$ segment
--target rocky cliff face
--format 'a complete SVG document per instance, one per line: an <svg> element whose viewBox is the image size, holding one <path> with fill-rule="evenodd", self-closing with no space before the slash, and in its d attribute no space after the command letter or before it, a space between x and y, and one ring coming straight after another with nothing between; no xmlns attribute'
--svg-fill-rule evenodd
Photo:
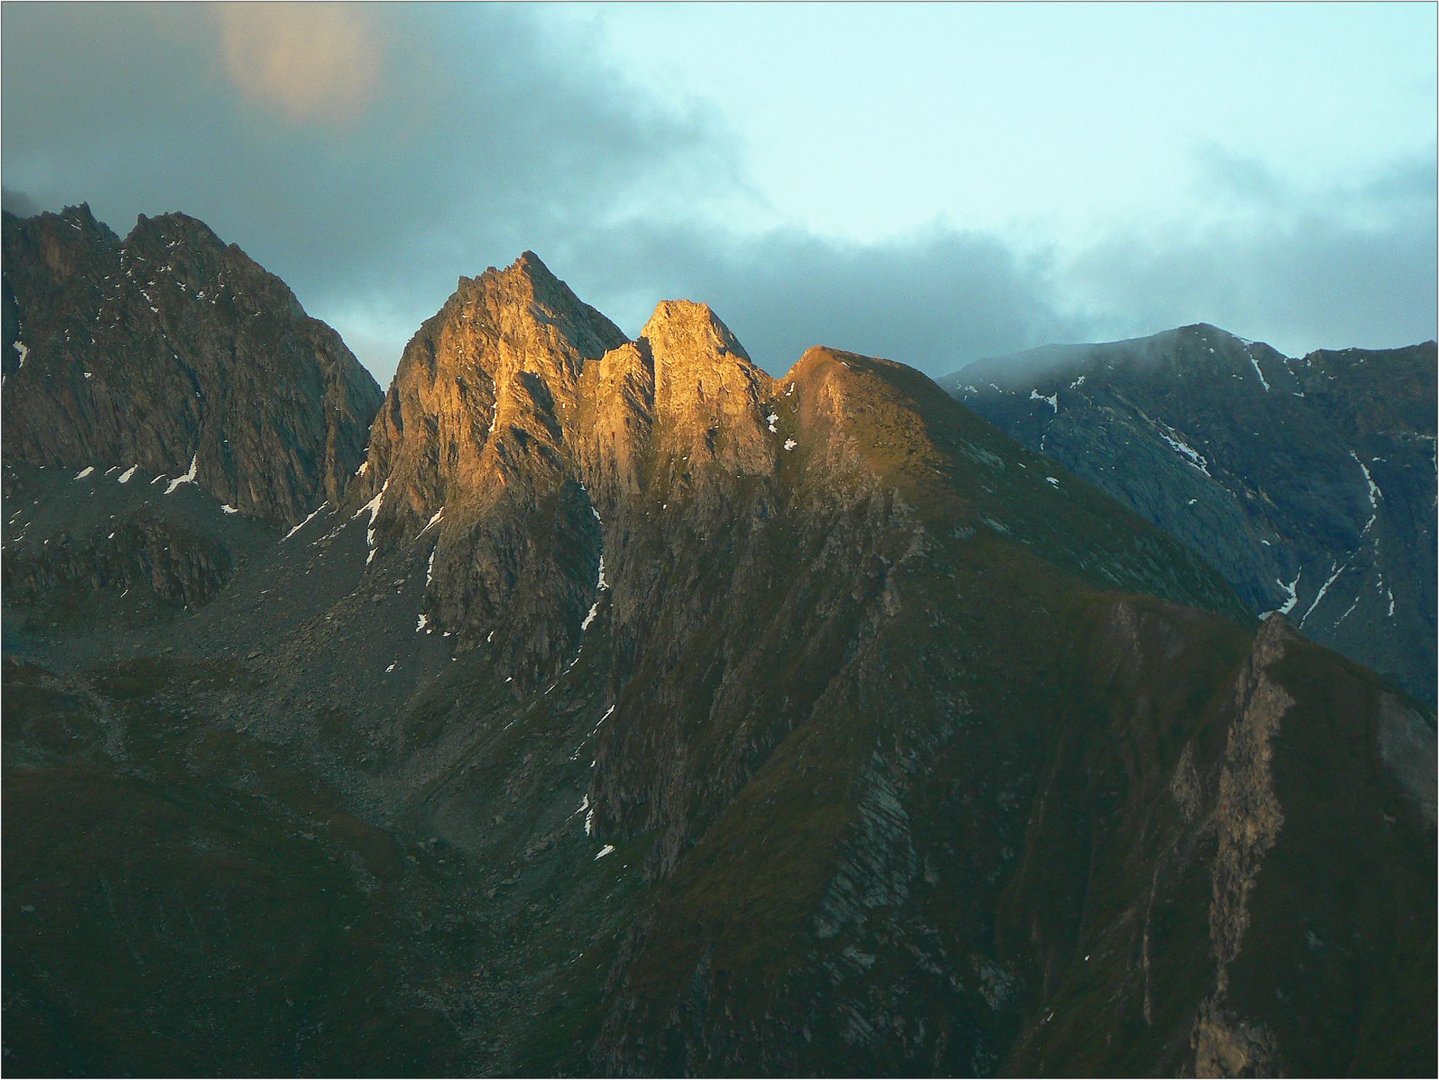
<svg viewBox="0 0 1439 1080"><path fill-rule="evenodd" d="M767 520L781 502L801 494L817 509L813 488L832 470L845 490L877 490L888 472L897 483L931 485L944 460L916 409L934 390L907 380L890 385L901 369L865 358L818 349L778 381L756 367L725 325L704 304L662 301L634 343L576 297L530 253L509 268L466 281L409 345L377 421L369 455L344 513L365 518L371 552L425 538L435 557L427 568L428 623L456 634L463 648L497 637L521 687L552 679L574 655L587 613L606 589L632 571L623 541L682 523L695 534L666 543L666 556L680 561L705 538ZM1144 566L1120 544L1108 576L1197 602L1224 604L1215 582L1192 588L1202 572L1190 558L1177 573L1155 547ZM995 455L955 434L955 444L991 469L1003 469ZM817 505L834 505L844 496L822 493ZM1074 541L1048 529L1058 549ZM865 442L873 425L880 427L878 444ZM1143 543L1165 547L1156 534ZM536 513L549 524L536 531Z"/></svg>
<svg viewBox="0 0 1439 1080"><path fill-rule="evenodd" d="M1414 934L1427 945L1426 896L1403 849L1433 828L1429 779L1404 778L1384 762L1390 724L1428 740L1433 733L1409 704L1352 665L1322 661L1323 651L1300 637L1282 616L1271 615L1250 643L1214 625L1196 635L1195 614L1143 603L1121 602L1088 610L1073 702L1085 722L1066 731L1027 836L1025 864L1004 902L1005 942L1035 962L1026 981L1045 1001L1029 1013L1008 1060L1012 1072L1143 1071L1205 1076L1272 1075L1369 1068L1358 1062L1407 1057L1430 1038L1406 1002L1429 999L1428 969L1396 941ZM1354 993L1370 962L1384 972L1372 995ZM1303 1017L1321 1013L1332 1022L1298 1037ZM1104 1046L1085 1025L1106 1016ZM1200 716L1189 703L1197 693L1207 699ZM1361 833L1370 837L1363 850L1347 848Z"/></svg>
<svg viewBox="0 0 1439 1080"><path fill-rule="evenodd" d="M598 736L589 810L597 836L613 827L657 836L653 859L664 872L801 718L896 601L890 569L929 547L932 528L947 537L1023 530L1063 565L1107 581L1237 612L1227 590L1197 561L1133 520L1115 523L1090 489L1060 492L1038 470L1000 481L1011 448L985 449L994 437L945 401L933 384L890 363L824 349L813 350L779 380L758 369L722 322L703 304L663 301L634 343L626 341L528 254L511 267L465 283L409 346L379 421L363 477L341 515L364 520L375 579L394 578L392 568L425 552L424 593L415 619L493 664L516 696L556 686L578 661L599 620L605 624L618 704L639 696L645 703ZM815 652L803 693L779 690L774 660L797 648ZM675 741L672 717L708 715L707 737ZM925 525L920 505L938 518Z"/></svg>
<svg viewBox="0 0 1439 1080"><path fill-rule="evenodd" d="M192 480L224 504L278 523L295 522L324 500L336 501L363 456L368 428L379 401L379 389L330 327L307 317L289 289L234 246L225 246L203 223L179 213L141 219L123 242L83 206L21 220L7 214L4 223L5 321L3 415L6 462L77 469L137 468L147 481L158 474Z"/></svg>
<svg viewBox="0 0 1439 1080"><path fill-rule="evenodd" d="M1428 1068L1433 1056L1433 722L1364 671L1303 641L1278 618L1256 628L1227 584L1189 550L1072 474L959 407L937 385L903 365L828 348L811 349L780 379L756 368L723 323L704 305L666 301L630 342L532 257L463 281L407 348L351 487L281 537L217 533L242 558L202 600L171 616L76 611L64 631L23 637L25 663L9 643L17 608L7 606L6 1039L14 1060L71 1070L355 1071L379 1061L396 1073L690 1074L1317 1071ZM189 521L202 540L244 518L189 485L148 502L103 475L16 470L28 502L11 527L55 544L133 513ZM82 520L66 497L100 476Z"/></svg>
<svg viewBox="0 0 1439 1080"><path fill-rule="evenodd" d="M957 398L1027 445L1052 457L1185 542L1223 573L1252 611L1283 611L1312 638L1395 678L1407 690L1432 703L1435 695L1435 440L1436 358L1434 342L1403 349L1322 351L1297 359L1202 324L1128 342L1046 348L977 363L943 381Z"/></svg>

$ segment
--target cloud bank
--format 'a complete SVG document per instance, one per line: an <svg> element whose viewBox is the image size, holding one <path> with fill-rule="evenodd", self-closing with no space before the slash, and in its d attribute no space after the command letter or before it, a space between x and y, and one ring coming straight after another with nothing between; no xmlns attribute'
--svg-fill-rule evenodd
<svg viewBox="0 0 1439 1080"><path fill-rule="evenodd" d="M352 120L368 107L380 78L381 49L369 12L362 4L282 3L259 5L227 2L205 10L218 24L225 71L245 99L274 109L292 121L344 122Z"/></svg>
<svg viewBox="0 0 1439 1080"><path fill-rule="evenodd" d="M384 384L411 332L443 303L457 281L533 248L582 295L634 334L658 299L685 296L710 302L764 366L779 372L816 342L887 356L941 375L973 359L1055 341L1118 338L1206 320L1295 353L1320 346L1395 345L1435 336L1434 153L1355 167L1347 190L1302 189L1267 172L1262 162L1217 144L1195 155L1193 193L1207 211L1167 223L1110 221L1077 247L939 224L878 243L845 242L781 225L745 173L744 138L702 103L644 89L598 56L592 40L522 6L404 5L6 5L2 12L5 205L19 213L84 201L122 234L138 214L184 209L287 280L310 312L332 323Z"/></svg>

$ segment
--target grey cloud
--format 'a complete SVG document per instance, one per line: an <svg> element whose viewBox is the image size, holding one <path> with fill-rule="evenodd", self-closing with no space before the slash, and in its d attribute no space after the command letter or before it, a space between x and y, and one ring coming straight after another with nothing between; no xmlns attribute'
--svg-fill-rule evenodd
<svg viewBox="0 0 1439 1080"><path fill-rule="evenodd" d="M1436 186L1436 150L1432 146L1426 155L1402 158L1386 163L1372 175L1365 178L1354 188L1344 193L1346 200L1392 209L1407 207L1410 213L1421 215L1426 211L1431 215L1435 212Z"/></svg>
<svg viewBox="0 0 1439 1080"><path fill-rule="evenodd" d="M1045 266L1018 257L993 238L943 232L873 247L833 243L790 230L742 238L703 223L727 202L752 198L733 150L739 141L697 106L657 103L574 47L545 40L523 8L375 7L372 31L382 48L369 110L333 126L297 123L239 98L216 71L218 23L196 8L5 8L6 172L53 207L84 199L122 234L136 213L180 209L196 215L288 281L311 312L336 324L381 380L388 379L406 338L448 295L457 280L533 247L587 299L635 332L658 298L685 294L711 303L766 365L782 370L815 342L887 355L940 373L978 355L1036 343L1074 328L1047 303Z"/></svg>
<svg viewBox="0 0 1439 1080"><path fill-rule="evenodd" d="M379 70L368 109L331 127L301 123L242 98L219 71L219 23L207 9L184 6L6 5L4 11L5 176L49 208L84 200L122 234L138 214L183 208L289 281L311 312L339 323L378 295L412 327L453 289L455 278L591 223L627 216L642 207L671 212L741 188L714 122L697 109L652 102L577 48L558 49L542 38L530 11L506 6L372 6Z"/></svg>
<svg viewBox="0 0 1439 1080"><path fill-rule="evenodd" d="M1351 188L1315 198L1300 194L1259 159L1214 143L1195 158L1197 182L1213 195L1212 223L1171 229L1120 228L1083 251L1021 249L1003 237L936 227L907 239L867 245L826 240L789 228L751 236L723 225L760 201L747 186L740 138L697 104L655 100L597 58L582 29L563 38L530 7L502 5L369 5L362 38L344 46L371 66L354 109L308 84L238 89L227 75L221 21L207 6L5 4L2 10L5 182L50 209L83 200L122 234L137 213L180 209L199 217L290 283L310 312L335 324L383 384L409 336L465 276L533 248L585 298L635 334L658 298L685 296L711 303L763 365L779 372L816 342L891 357L940 375L976 358L1050 342L1118 338L1205 320L1296 352L1322 345L1394 345L1434 336L1434 155L1353 172Z"/></svg>
<svg viewBox="0 0 1439 1080"><path fill-rule="evenodd" d="M1087 310L1117 338L1203 320L1249 337L1261 337L1282 351L1296 355L1321 347L1393 347L1434 338L1439 317L1436 241L1435 168L1431 157L1390 162L1326 197L1306 199L1281 188L1262 217L1242 216L1156 238L1133 231L1121 231L1066 261L1056 277L1062 293Z"/></svg>
<svg viewBox="0 0 1439 1080"><path fill-rule="evenodd" d="M1089 332L1089 323L1054 306L1048 258L1021 257L995 237L936 229L908 240L874 245L842 244L787 229L746 239L694 228L635 227L587 234L560 248L557 272L570 264L580 269L568 279L581 295L608 312L629 332L635 334L657 299L681 296L705 301L723 318L762 367L781 374L811 345L822 344L894 359L938 375L983 356Z"/></svg>
<svg viewBox="0 0 1439 1080"><path fill-rule="evenodd" d="M28 217L40 212L42 208L38 202L23 192L5 186L0 189L0 209L13 213L21 217Z"/></svg>
<svg viewBox="0 0 1439 1080"><path fill-rule="evenodd" d="M1207 143L1198 148L1194 155L1197 183L1205 194L1211 196L1217 194L1234 196L1242 200L1272 205L1281 201L1284 195L1283 183L1260 158L1239 152L1218 143Z"/></svg>

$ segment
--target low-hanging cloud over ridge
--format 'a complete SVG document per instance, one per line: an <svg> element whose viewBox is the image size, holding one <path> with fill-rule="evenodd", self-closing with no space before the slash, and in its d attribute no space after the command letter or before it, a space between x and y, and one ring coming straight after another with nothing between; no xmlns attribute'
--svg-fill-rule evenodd
<svg viewBox="0 0 1439 1080"><path fill-rule="evenodd" d="M383 383L409 335L452 291L456 280L533 248L587 300L634 333L659 297L685 294L714 305L760 362L780 371L816 341L892 357L940 374L979 357L1054 341L1117 338L1205 320L1297 353L1321 345L1393 345L1435 336L1434 155L1410 154L1354 167L1348 191L1303 190L1255 160L1216 143L1191 164L1203 218L1113 223L1070 245L940 223L888 240L860 244L778 223L746 174L743 137L703 103L641 89L599 57L592 41L522 8L381 5L229 8L5 5L3 51L6 206L20 211L84 201L123 234L136 214L180 209L199 217L289 282L310 311L335 325Z"/></svg>

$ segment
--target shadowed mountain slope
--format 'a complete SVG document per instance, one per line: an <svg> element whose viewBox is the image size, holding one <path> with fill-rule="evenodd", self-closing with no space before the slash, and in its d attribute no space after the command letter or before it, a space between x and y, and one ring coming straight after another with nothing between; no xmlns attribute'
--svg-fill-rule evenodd
<svg viewBox="0 0 1439 1080"><path fill-rule="evenodd" d="M1389 675L1409 692L1433 703L1436 666L1435 462L1436 358L1434 342L1402 349L1322 351L1294 359L1209 326L1197 325L1137 340L1096 345L1054 346L979 362L942 381L957 398L1027 445L1062 463L1190 546L1221 572L1252 611L1280 610L1318 641Z"/></svg>

